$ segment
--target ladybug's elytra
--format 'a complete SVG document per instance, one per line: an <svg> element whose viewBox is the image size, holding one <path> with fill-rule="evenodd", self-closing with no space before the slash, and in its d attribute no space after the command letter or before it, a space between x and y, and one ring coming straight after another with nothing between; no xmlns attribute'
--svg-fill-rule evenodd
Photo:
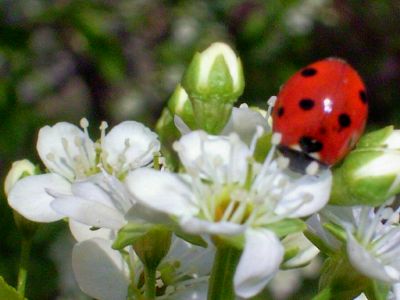
<svg viewBox="0 0 400 300"><path fill-rule="evenodd" d="M278 94L272 115L273 121L273 131L281 134L280 150L285 155L302 161L299 165L315 160L325 165L332 165L341 160L354 146L360 137L365 127L368 110L367 96L364 83L356 71L343 60L335 58L328 58L309 65L296 73L286 82Z"/></svg>

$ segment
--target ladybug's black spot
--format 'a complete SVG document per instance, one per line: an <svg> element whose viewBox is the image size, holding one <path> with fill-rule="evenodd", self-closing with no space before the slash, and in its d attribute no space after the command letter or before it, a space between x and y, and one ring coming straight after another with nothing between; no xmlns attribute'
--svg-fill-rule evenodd
<svg viewBox="0 0 400 300"><path fill-rule="evenodd" d="M314 100L308 98L304 98L299 101L299 105L301 109L306 110L310 110L314 107L315 103Z"/></svg>
<svg viewBox="0 0 400 300"><path fill-rule="evenodd" d="M364 90L360 90L359 92L359 96L362 102L365 104L367 103L367 96L365 91Z"/></svg>
<svg viewBox="0 0 400 300"><path fill-rule="evenodd" d="M343 113L339 115L338 119L339 125L343 128L349 127L351 124L351 119L349 115L345 113Z"/></svg>
<svg viewBox="0 0 400 300"><path fill-rule="evenodd" d="M278 117L282 117L283 116L285 111L283 107L280 107L277 112Z"/></svg>
<svg viewBox="0 0 400 300"><path fill-rule="evenodd" d="M314 68L306 68L301 71L301 75L304 77L309 77L313 76L317 74L317 70Z"/></svg>
<svg viewBox="0 0 400 300"><path fill-rule="evenodd" d="M321 151L323 147L323 144L319 141L310 137L306 136L304 136L300 138L299 143L301 150L306 153L312 153Z"/></svg>

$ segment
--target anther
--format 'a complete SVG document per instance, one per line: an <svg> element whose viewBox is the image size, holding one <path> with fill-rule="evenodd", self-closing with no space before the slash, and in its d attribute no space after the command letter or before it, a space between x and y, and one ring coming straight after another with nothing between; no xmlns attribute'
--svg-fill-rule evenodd
<svg viewBox="0 0 400 300"><path fill-rule="evenodd" d="M315 161L311 162L306 168L306 170L305 170L307 175L316 175L319 169L319 164Z"/></svg>
<svg viewBox="0 0 400 300"><path fill-rule="evenodd" d="M82 129L84 129L88 128L89 124L88 120L86 118L82 118L80 121L80 125Z"/></svg>
<svg viewBox="0 0 400 300"><path fill-rule="evenodd" d="M108 125L106 121L102 121L100 126L99 129L102 130L106 130L108 127Z"/></svg>
<svg viewBox="0 0 400 300"><path fill-rule="evenodd" d="M248 104L244 103L243 103L238 107L241 108L248 108Z"/></svg>

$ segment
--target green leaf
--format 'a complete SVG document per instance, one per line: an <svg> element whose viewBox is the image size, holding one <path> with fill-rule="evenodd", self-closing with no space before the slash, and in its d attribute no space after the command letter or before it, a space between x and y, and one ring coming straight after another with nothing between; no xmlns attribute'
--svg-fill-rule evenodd
<svg viewBox="0 0 400 300"><path fill-rule="evenodd" d="M0 276L0 299L15 300L23 300L24 298L20 295L17 292L14 288L7 284L3 278L3 277Z"/></svg>
<svg viewBox="0 0 400 300"><path fill-rule="evenodd" d="M280 238L292 233L300 232L304 231L307 227L305 223L305 222L300 219L286 219L264 226L268 229L274 231L275 234Z"/></svg>
<svg viewBox="0 0 400 300"><path fill-rule="evenodd" d="M120 250L129 245L131 245L150 231L154 225L145 224L129 223L128 224L121 228L118 233L117 237L112 246L112 248L116 250Z"/></svg>

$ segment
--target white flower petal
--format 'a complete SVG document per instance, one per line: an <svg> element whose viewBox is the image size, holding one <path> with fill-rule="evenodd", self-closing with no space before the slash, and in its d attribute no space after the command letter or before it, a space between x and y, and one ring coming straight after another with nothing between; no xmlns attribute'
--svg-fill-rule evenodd
<svg viewBox="0 0 400 300"><path fill-rule="evenodd" d="M46 126L40 129L37 144L37 150L41 159L48 169L58 174L62 175L71 180L75 179L76 175L74 168L75 166L72 160L77 157L82 157L82 148L77 146L77 142L81 143L85 149L85 156L92 167L95 162L95 151L93 142L89 139L81 129L72 124L64 122L60 122L51 127L50 126Z"/></svg>
<svg viewBox="0 0 400 300"><path fill-rule="evenodd" d="M108 228L117 230L126 224L123 213L112 207L103 204L99 202L96 202L73 196L59 196L54 200L52 201L51 206L54 210L77 221L91 226Z"/></svg>
<svg viewBox="0 0 400 300"><path fill-rule="evenodd" d="M279 266L283 259L284 249L279 240L274 233L268 230L263 229L259 230L250 230L246 231L246 244L235 273L234 278L234 285L236 294L244 298L248 298L258 294L279 269Z"/></svg>
<svg viewBox="0 0 400 300"><path fill-rule="evenodd" d="M276 214L287 214L291 217L304 217L316 212L323 208L328 202L330 194L332 182L332 175L330 170L325 170L316 176L306 175L301 177L293 183L295 185L289 192L284 195L282 200L279 203L276 209ZM304 196L310 199L304 202Z"/></svg>
<svg viewBox="0 0 400 300"><path fill-rule="evenodd" d="M286 268L297 268L305 265L311 262L311 260L315 258L319 254L319 249L312 244L304 235L301 231L298 233L290 234L283 239L282 243L286 249L297 249L298 253L295 256L284 262L283 266Z"/></svg>
<svg viewBox="0 0 400 300"><path fill-rule="evenodd" d="M188 126L183 120L182 118L177 115L174 115L174 122L175 126L179 131L182 134L180 135L184 135L187 134L191 132L191 130Z"/></svg>
<svg viewBox="0 0 400 300"><path fill-rule="evenodd" d="M183 274L196 274L196 277L200 277L209 275L211 271L213 263L215 251L215 248L211 241L206 248L194 245L179 238L174 235L173 238L171 247L164 261L175 261L176 259L180 259L179 272Z"/></svg>
<svg viewBox="0 0 400 300"><path fill-rule="evenodd" d="M87 240L79 243L74 247L72 255L72 261L74 273L77 281L82 291L94 298L101 300L126 300L129 283L129 271L128 266L119 252L111 248L112 242L107 240L97 238L95 239Z"/></svg>
<svg viewBox="0 0 400 300"><path fill-rule="evenodd" d="M256 132L259 127L263 128L265 132L270 130L267 120L263 117L261 113L252 109L247 106L242 106L238 108L234 107L230 118L228 122L223 130L221 134L224 135L228 135L234 132L238 134L241 140L245 142L249 146Z"/></svg>
<svg viewBox="0 0 400 300"><path fill-rule="evenodd" d="M50 205L54 198L48 194L47 190L49 189L61 193L71 193L71 184L62 177L56 174L51 173L47 174L37 175L26 177L18 181L9 192L8 201L9 205L25 217L30 220L38 222L51 222L59 220L63 218L63 216L52 209Z"/></svg>
<svg viewBox="0 0 400 300"><path fill-rule="evenodd" d="M110 207L116 207L110 196L107 192L90 179L89 180L79 181L72 184L72 194L77 197L85 199L89 201L96 202L103 204Z"/></svg>
<svg viewBox="0 0 400 300"><path fill-rule="evenodd" d="M347 237L347 251L351 264L360 272L368 277L372 278L386 282L392 283L400 281L400 271L388 265L384 265L383 263L379 261L361 245L357 241L352 234L348 232Z"/></svg>
<svg viewBox="0 0 400 300"><path fill-rule="evenodd" d="M157 135L148 128L142 124L134 121L125 121L114 127L107 134L104 139L103 150L107 153L106 160L108 164L114 167L120 165L121 156L125 160L122 166L128 166L131 168L135 168L144 166L148 164L152 161L154 153L160 151L160 143L158 140Z"/></svg>
<svg viewBox="0 0 400 300"><path fill-rule="evenodd" d="M92 226L87 225L76 221L70 218L69 223L69 227L72 234L75 239L79 242L90 239L95 238L109 239L113 236L112 231L112 230L105 228L100 228L95 230L91 230Z"/></svg>
<svg viewBox="0 0 400 300"><path fill-rule="evenodd" d="M204 233L220 235L226 235L230 236L237 235L243 233L246 227L242 225L229 222L215 222L203 220L193 217L185 217L180 220L180 225L183 230L189 233L194 234L202 234Z"/></svg>
<svg viewBox="0 0 400 300"><path fill-rule="evenodd" d="M192 215L198 213L198 208L193 202L193 194L190 188L178 175L166 172L143 168L129 173L125 180L127 187L130 192L136 199L152 209L177 216Z"/></svg>
<svg viewBox="0 0 400 300"><path fill-rule="evenodd" d="M180 138L178 145L178 154L182 163L187 170L194 170L201 173L203 176L220 181L225 181L229 178L232 181L237 181L242 182L245 178L248 165L247 158L251 156L250 150L245 143L239 140L238 136L232 137L228 137L207 135L202 131L194 131Z"/></svg>

